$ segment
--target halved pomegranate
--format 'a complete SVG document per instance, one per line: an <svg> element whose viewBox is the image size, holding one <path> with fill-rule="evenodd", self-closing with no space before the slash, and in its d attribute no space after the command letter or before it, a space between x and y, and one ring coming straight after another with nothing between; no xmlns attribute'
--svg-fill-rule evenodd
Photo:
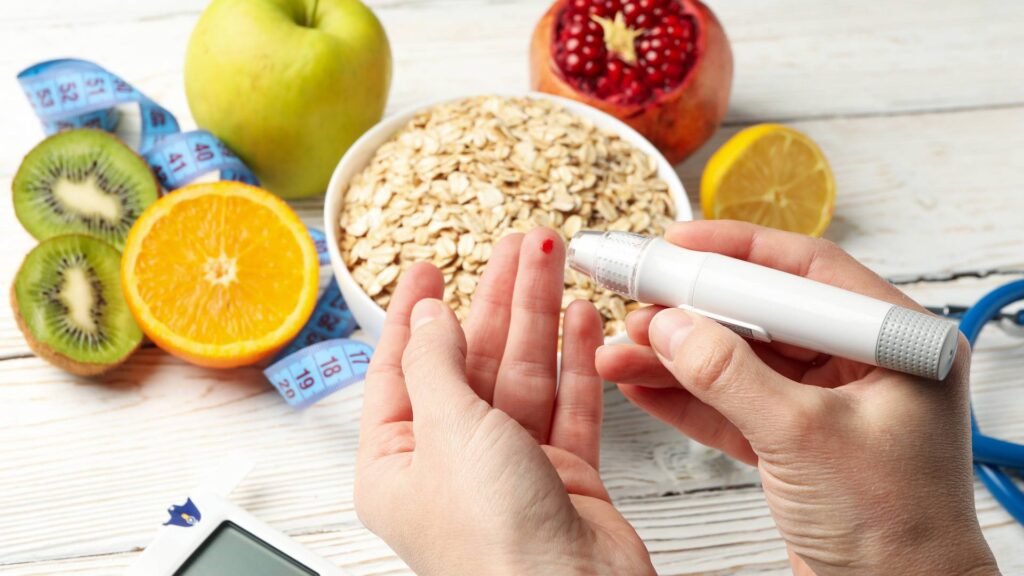
<svg viewBox="0 0 1024 576"><path fill-rule="evenodd" d="M726 114L732 81L732 52L722 26L712 12L698 0L558 0L540 20L533 34L530 59L531 85L533 89L575 99L618 117L647 137L674 165L699 148L712 134Z"/></svg>

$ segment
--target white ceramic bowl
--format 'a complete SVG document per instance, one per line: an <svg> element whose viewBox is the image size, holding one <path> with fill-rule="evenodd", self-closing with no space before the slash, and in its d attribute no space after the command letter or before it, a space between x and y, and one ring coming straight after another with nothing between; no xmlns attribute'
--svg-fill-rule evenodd
<svg viewBox="0 0 1024 576"><path fill-rule="evenodd" d="M338 248L339 217L344 194L351 179L369 163L377 149L386 142L416 114L451 99L409 108L386 118L365 133L348 149L336 168L327 189L325 200L324 227L333 270L346 303L368 339L374 342L379 338L385 319L385 311L358 285L347 268ZM612 116L593 108L565 98L542 93L530 92L520 96L555 101L579 116L589 119L595 126L614 133L656 159L658 164L658 176L666 182L675 205L677 220L692 220L692 214L689 201L682 184L673 168L656 148L638 132ZM626 341L625 335L621 334L606 339L609 343Z"/></svg>

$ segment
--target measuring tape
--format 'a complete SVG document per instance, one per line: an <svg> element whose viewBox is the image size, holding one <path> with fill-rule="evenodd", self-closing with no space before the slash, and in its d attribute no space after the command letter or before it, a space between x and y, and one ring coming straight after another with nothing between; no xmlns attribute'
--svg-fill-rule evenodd
<svg viewBox="0 0 1024 576"><path fill-rule="evenodd" d="M264 371L265 375L290 405L297 408L305 407L328 395L356 382L362 381L367 371L373 349L367 344L356 340L342 339L326 341L307 347L276 362Z"/></svg>
<svg viewBox="0 0 1024 576"><path fill-rule="evenodd" d="M233 180L259 186L258 180L249 168L221 141L204 129L182 133L174 115L140 92L124 80L92 62L74 59L60 59L40 63L23 70L17 78L48 135L73 128L95 128L115 133L120 118L115 106L137 103L140 111L141 135L138 151L152 168L164 188L169 191L183 186L203 174L219 170L221 180Z"/></svg>
<svg viewBox="0 0 1024 576"><path fill-rule="evenodd" d="M279 353L270 367L264 370L264 374L288 403L297 408L305 407L325 396L363 379L372 353L372 347L362 342L348 338L358 327L340 292L337 282L333 277L319 300L312 315L294 340Z"/></svg>
<svg viewBox="0 0 1024 576"><path fill-rule="evenodd" d="M318 257L320 266L326 266L330 264L330 257L328 252L326 235L320 230L313 228L308 228L310 234L313 240Z"/></svg>
<svg viewBox="0 0 1024 576"><path fill-rule="evenodd" d="M182 133L175 116L122 79L94 63L75 59L60 59L43 62L27 68L18 75L18 80L47 134L78 128L94 128L115 133L120 118L115 106L137 103L140 109L141 136L138 150L153 170L165 190L172 191L207 173L217 171L221 180L232 180L259 186L256 176L224 143L203 129ZM289 405L302 409L331 393L363 379L373 350L368 344L348 338L358 327L332 276L309 319L297 336L263 372ZM331 275L326 235L321 231L309 228L322 270Z"/></svg>

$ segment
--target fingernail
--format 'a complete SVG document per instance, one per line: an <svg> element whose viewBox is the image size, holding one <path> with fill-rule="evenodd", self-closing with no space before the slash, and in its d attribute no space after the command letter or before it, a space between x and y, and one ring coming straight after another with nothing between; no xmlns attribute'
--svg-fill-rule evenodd
<svg viewBox="0 0 1024 576"><path fill-rule="evenodd" d="M669 309L658 313L653 319L650 326L649 336L653 347L658 354L666 358L673 358L673 352L689 334L693 325L691 319L685 312L675 309Z"/></svg>
<svg viewBox="0 0 1024 576"><path fill-rule="evenodd" d="M414 333L417 329L439 317L441 310L442 303L434 299L423 299L416 303L412 311L410 321L412 330Z"/></svg>

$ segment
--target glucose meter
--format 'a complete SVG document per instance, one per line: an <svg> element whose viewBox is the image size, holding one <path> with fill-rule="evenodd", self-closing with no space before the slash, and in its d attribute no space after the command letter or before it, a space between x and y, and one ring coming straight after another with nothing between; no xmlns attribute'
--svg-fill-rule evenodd
<svg viewBox="0 0 1024 576"><path fill-rule="evenodd" d="M286 535L276 530L228 500L227 496L252 468L251 463L226 467L214 480L168 507L168 517L154 539L127 572L128 576L347 576L348 573L307 549Z"/></svg>

